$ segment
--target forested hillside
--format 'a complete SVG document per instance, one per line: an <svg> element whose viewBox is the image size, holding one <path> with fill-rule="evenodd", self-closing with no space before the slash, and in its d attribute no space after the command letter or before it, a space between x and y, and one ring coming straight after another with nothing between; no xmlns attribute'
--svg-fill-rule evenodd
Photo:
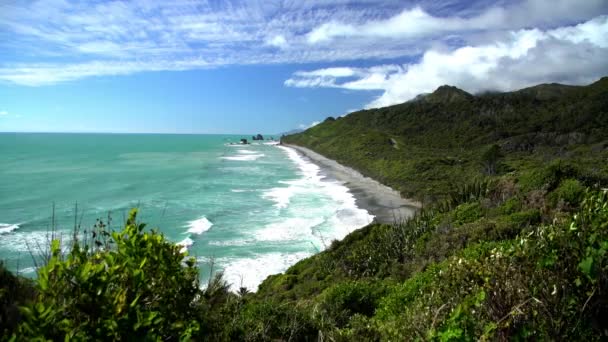
<svg viewBox="0 0 608 342"><path fill-rule="evenodd" d="M432 93L399 105L355 112L337 119L328 118L322 123L304 132L284 137L284 142L308 147L328 157L336 160L401 191L404 196L430 201L442 198L451 190L474 177L501 174L538 167L558 158L571 160L577 164L588 165L594 175L607 172L607 163L597 163L597 156L607 148L608 112L608 77L584 87L545 84L509 93L490 93L474 96L454 87L442 86ZM491 148L494 143L499 147L492 153Z"/></svg>

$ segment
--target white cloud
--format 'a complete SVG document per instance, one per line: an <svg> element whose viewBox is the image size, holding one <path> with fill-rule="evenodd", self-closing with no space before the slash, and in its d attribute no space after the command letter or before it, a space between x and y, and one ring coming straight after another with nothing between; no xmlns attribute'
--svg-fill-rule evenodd
<svg viewBox="0 0 608 342"><path fill-rule="evenodd" d="M431 92L441 85L446 84L455 85L471 92L479 92L485 90L512 90L544 82L557 82L573 84L587 84L608 73L608 16L601 16L581 24L543 31L538 29L519 30L510 32L504 40L482 45L461 47L450 51L427 50L417 63L402 65L385 65L369 68L341 68L349 71L342 74L357 76L354 80L336 74L327 76L324 69L294 73L293 77L285 81L285 85L299 87L333 87L354 90L382 90L384 92L366 107L380 107L407 101L422 93Z"/></svg>
<svg viewBox="0 0 608 342"><path fill-rule="evenodd" d="M279 48L286 48L288 45L286 38L282 35L278 34L280 35L276 35L266 41L266 44L270 46L273 46Z"/></svg>
<svg viewBox="0 0 608 342"><path fill-rule="evenodd" d="M148 71L197 69L231 65L340 62L357 60L392 59L417 57L430 50L441 51L439 47L476 46L488 43L513 31L537 26L543 30L584 21L608 12L607 0L526 0L515 2L502 1L508 6L489 6L484 0L470 0L464 7L461 0L419 0L416 7L410 3L386 0L359 0L355 2L344 0L322 1L265 0L211 2L204 0L145 0L98 2L70 2L62 0L0 2L0 13L11 13L0 18L0 81L32 86L46 85L96 76L129 74ZM402 72L398 70L379 71L327 68L322 75L300 75L300 86L330 86L332 78L350 77L355 78L350 85L353 89L377 88L386 82L387 75ZM368 79L361 79L361 74L344 75L335 73L352 71L368 75ZM556 32L557 40L571 34L567 31ZM601 40L601 36L587 38Z"/></svg>
<svg viewBox="0 0 608 342"><path fill-rule="evenodd" d="M357 36L361 37L400 38L410 38L445 32L469 29L479 29L487 26L493 21L493 17L501 15L499 11L492 11L479 17L470 19L454 18L440 18L431 16L418 6L412 9L408 9L393 17L387 19L368 22L362 25L343 24L338 22L332 22L324 24L315 29L308 34L308 42L313 44L332 40L337 37L348 37Z"/></svg>
<svg viewBox="0 0 608 342"><path fill-rule="evenodd" d="M356 76L362 76L361 71L357 69L346 67L335 67L333 68L328 68L311 71L299 71L294 74L295 78L291 78L285 81L285 86L298 87L331 87L335 86L335 79L340 78Z"/></svg>
<svg viewBox="0 0 608 342"><path fill-rule="evenodd" d="M79 79L84 77L125 75L137 72L154 71L164 71L168 70L175 71L197 68L206 68L216 66L200 59L168 61L161 60L141 61L110 61L98 60L84 63L64 65L62 64L44 64L26 65L20 64L5 68L0 68L0 79L7 80L17 84L32 86L40 86Z"/></svg>
<svg viewBox="0 0 608 342"><path fill-rule="evenodd" d="M301 129L305 130L315 126L319 124L321 122L319 121L313 121L312 123L308 125L304 124L300 124L298 127Z"/></svg>
<svg viewBox="0 0 608 342"><path fill-rule="evenodd" d="M578 20L598 13L607 6L604 0L587 0L582 2L578 0L556 0L552 1L532 0L527 0L507 7L491 7L482 12L470 17L450 16L445 17L433 16L419 6L403 10L398 14L389 18L369 21L359 24L346 23L334 21L322 24L311 31L307 36L308 42L312 44L329 42L339 37L360 38L364 37L406 39L443 35L450 32L461 33L468 31L512 29L540 25L549 25L562 20Z"/></svg>
<svg viewBox="0 0 608 342"><path fill-rule="evenodd" d="M8 112L3 110L4 111L0 111L0 116L5 116L9 114Z"/></svg>

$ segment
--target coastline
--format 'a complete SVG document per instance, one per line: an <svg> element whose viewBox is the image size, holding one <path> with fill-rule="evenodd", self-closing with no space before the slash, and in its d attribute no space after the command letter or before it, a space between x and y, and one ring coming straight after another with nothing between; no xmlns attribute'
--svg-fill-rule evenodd
<svg viewBox="0 0 608 342"><path fill-rule="evenodd" d="M355 198L357 206L368 211L374 218L374 223L385 223L389 224L401 221L413 216L416 211L421 207L420 203L410 199L402 198L399 192L371 178L364 176L359 172L347 166L341 164L307 148L296 145L281 143L282 146L288 147L293 149L320 167L324 175L342 182L351 192Z"/></svg>

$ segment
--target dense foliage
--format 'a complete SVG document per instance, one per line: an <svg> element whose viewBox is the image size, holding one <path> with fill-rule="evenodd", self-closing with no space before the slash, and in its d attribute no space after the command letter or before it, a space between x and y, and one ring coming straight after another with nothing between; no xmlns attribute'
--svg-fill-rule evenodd
<svg viewBox="0 0 608 342"><path fill-rule="evenodd" d="M136 211L132 210L124 228L118 232L107 232L103 221L98 221L91 235L76 240L68 253L64 255L59 240L53 240L46 265L38 269L35 287L29 286L29 294L17 299L22 305L19 319L21 323L17 328L15 324L7 326L18 340L48 339L53 340L186 340L191 338L213 335L213 318L208 317L219 305L223 306L230 296L227 285L216 277L203 292L200 288L198 271L194 258L189 258L180 251L181 247L168 241L155 230L145 232L145 224L136 222ZM2 295L15 291L18 277L3 281Z"/></svg>
<svg viewBox="0 0 608 342"><path fill-rule="evenodd" d="M540 86L513 93L473 96L452 87L444 87L416 102L351 114L345 118L333 119L284 140L307 146L380 179L424 201L424 207L411 219L393 224L373 224L349 234L343 241L333 241L327 250L297 263L284 273L268 277L254 294L245 289L231 293L219 274L201 290L195 263L157 232L137 223L134 211L121 232L106 232L100 221L92 239L77 242L64 256L55 241L48 263L38 271L38 277L33 283L7 273L0 265L0 329L5 339L142 340L277 341L393 341L426 340L451 341L488 340L608 340L608 183L607 90L607 79L586 87Z"/></svg>

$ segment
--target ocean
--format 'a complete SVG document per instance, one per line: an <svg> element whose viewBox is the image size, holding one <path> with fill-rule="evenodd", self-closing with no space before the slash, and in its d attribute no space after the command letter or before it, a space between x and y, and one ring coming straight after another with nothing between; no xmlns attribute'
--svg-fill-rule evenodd
<svg viewBox="0 0 608 342"><path fill-rule="evenodd" d="M223 271L225 279L236 289L242 285L253 291L269 275L282 272L298 261L322 250L334 240L370 223L373 218L366 210L357 207L353 195L340 182L326 177L321 169L291 149L264 141L238 146L241 135L95 134L1 133L0 141L0 258L9 269L31 277L35 276L34 257L48 245L48 233L55 225L57 234L68 246L75 225L90 229L97 220L111 218L110 228L119 229L130 208L139 208L139 219L151 228L158 228L170 240L184 246L200 265L202 283L208 279L211 263L215 272Z"/></svg>

